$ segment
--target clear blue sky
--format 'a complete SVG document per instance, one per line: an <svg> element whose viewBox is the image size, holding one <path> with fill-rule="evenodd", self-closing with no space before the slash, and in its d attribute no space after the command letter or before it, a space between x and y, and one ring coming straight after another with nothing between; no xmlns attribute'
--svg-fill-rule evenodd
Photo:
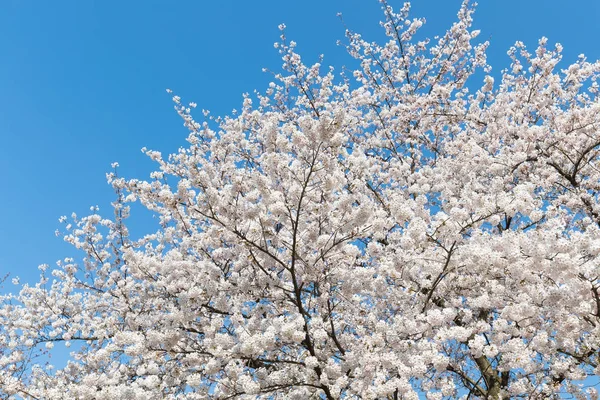
<svg viewBox="0 0 600 400"><path fill-rule="evenodd" d="M0 5L0 137L2 141L0 147L0 274L8 272L32 283L38 275L37 266L42 263L53 264L58 258L79 255L52 232L59 227L58 217L75 211L83 215L91 205L99 205L106 215L111 215L109 204L114 194L104 178L114 160L121 164L121 174L128 177L146 177L153 166L139 150L144 146L167 153L185 144L186 132L165 90L170 87L187 102L193 101L221 116L240 105L242 93L264 88L270 77L260 71L262 67L277 69L280 61L272 43L278 39L277 24L284 22L288 27L288 36L299 43L299 50L310 62L323 52L326 63L339 67L349 61L342 47L335 46L336 40L343 39L344 29L335 14L341 11L348 26L373 38L379 35L379 6L376 0L231 1L85 0L38 1L30 0L1 0ZM573 60L582 52L594 60L600 58L600 47L597 42L600 0L563 1L553 0L482 0L476 15L476 27L482 31L481 38L491 38L490 59L496 73L508 65L507 48L518 39L533 47L540 36L548 36L551 42L562 42L566 60ZM414 15L427 17L427 32L442 33L454 19L460 0L415 0ZM390 0L391 4L400 6L401 2Z"/></svg>

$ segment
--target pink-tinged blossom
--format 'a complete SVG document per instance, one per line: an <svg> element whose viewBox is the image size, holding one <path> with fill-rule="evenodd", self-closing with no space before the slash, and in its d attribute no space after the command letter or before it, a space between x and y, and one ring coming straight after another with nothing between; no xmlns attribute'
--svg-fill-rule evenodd
<svg viewBox="0 0 600 400"><path fill-rule="evenodd" d="M600 370L600 167L600 101L597 94L600 65L580 56L574 64L560 68L562 47L542 38L534 52L518 41L508 52L512 65L493 79L486 57L487 42L474 42L480 31L472 30L473 6L466 0L458 12L458 19L442 37L415 40L425 20L409 18L409 2L397 12L382 0L384 43L369 42L348 29L345 44L358 69L338 75L322 61L306 66L280 24L281 38L275 46L284 64L264 93L246 94L239 110L219 119L203 109L198 122L192 114L196 105L173 95L174 107L189 132L188 146L169 156L143 148L143 152L158 165L148 180L120 178L116 169L106 176L117 194L112 215L102 216L96 206L88 216L60 217L65 240L84 253L80 261L66 257L53 270L44 264L38 284L21 286L20 293L2 296L0 311L0 397L104 399L377 399L520 398L553 399L566 392L578 398L597 398L597 392L577 384ZM134 201L154 214L158 229L134 238L126 228ZM70 346L70 362L63 368L36 365L53 347ZM470 79L476 71L487 73L484 78Z"/></svg>

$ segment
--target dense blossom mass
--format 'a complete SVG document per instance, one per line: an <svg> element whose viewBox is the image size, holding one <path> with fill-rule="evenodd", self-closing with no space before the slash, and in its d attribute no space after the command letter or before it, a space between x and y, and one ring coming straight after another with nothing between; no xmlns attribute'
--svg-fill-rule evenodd
<svg viewBox="0 0 600 400"><path fill-rule="evenodd" d="M175 107L189 129L188 146L165 158L157 151L145 151L159 165L149 180L125 179L113 172L108 177L117 194L113 217L106 219L93 210L92 215L63 220L66 240L85 253L81 263L66 258L54 270L43 267L41 281L35 286L23 285L19 294L4 296L0 311L0 396L36 399L340 399L471 399L554 398L568 393L580 398L597 398L596 389L585 385L600 369L600 104L597 81L600 65L581 56L571 65L561 64L561 45L550 46L544 38L532 53L519 41L509 51L510 67L493 77L486 61L487 42L477 42L478 31L472 29L473 6L464 1L456 21L444 35L430 39L418 37L424 20L408 18L409 4L396 11L382 1L384 40L380 45L347 30L345 43L355 68L338 73L319 64L305 65L284 32L276 45L284 64L264 93L244 97L242 109L228 117L193 119L193 107L174 96ZM126 229L131 202L140 204L156 215L161 224L155 232L136 239ZM72 346L69 363L53 369L41 362L54 344Z"/></svg>

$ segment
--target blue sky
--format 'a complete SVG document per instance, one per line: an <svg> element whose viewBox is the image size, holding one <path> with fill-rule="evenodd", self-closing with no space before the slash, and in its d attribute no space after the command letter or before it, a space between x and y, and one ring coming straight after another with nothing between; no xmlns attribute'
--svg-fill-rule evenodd
<svg viewBox="0 0 600 400"><path fill-rule="evenodd" d="M339 67L350 62L343 48L336 45L336 40L343 39L344 28L335 14L342 11L346 25L370 38L379 37L379 6L377 0L229 1L155 0L121 1L63 0L54 2L17 0L2 0L0 4L0 48L3 58L0 64L0 169L2 188L0 199L0 274L10 273L30 282L35 281L40 263L54 264L57 259L79 255L52 233L59 227L58 217L74 212L84 215L91 205L99 205L106 215L111 215L110 204L114 194L104 178L114 160L121 164L120 173L128 177L147 177L153 166L139 150L145 146L168 154L184 144L187 133L175 112L165 88L171 88L187 102L192 101L220 116L240 106L242 93L265 89L270 77L261 71L263 66L276 70L281 63L271 43L278 40L278 24L286 22L288 37L298 42L300 52L307 61L314 61L319 54L325 54L325 63ZM600 58L596 23L600 16L600 3L596 0L579 0L566 7L566 2L553 0L505 0L501 1L483 1L475 15L476 27L482 31L481 38L491 40L489 58L496 74L508 65L507 48L518 39L533 47L541 35L563 44L567 61L584 52L591 60ZM418 0L413 2L413 15L427 17L426 31L433 34L442 32L453 22L460 0ZM391 0L391 4L399 7L401 2Z"/></svg>

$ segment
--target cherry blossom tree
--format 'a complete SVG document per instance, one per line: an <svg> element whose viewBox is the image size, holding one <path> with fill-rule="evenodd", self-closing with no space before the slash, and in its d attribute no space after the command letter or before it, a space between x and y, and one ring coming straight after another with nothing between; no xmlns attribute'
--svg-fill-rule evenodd
<svg viewBox="0 0 600 400"><path fill-rule="evenodd" d="M483 399L556 398L567 392L579 398L597 398L596 390L579 384L600 371L600 104L597 81L600 65L580 56L573 64L560 68L561 45L549 46L544 38L532 53L519 41L509 51L512 64L494 79L486 60L487 42L477 42L472 25L473 6L465 0L456 21L444 35L434 39L417 39L424 19L410 19L408 3L397 12L382 1L385 43L373 43L348 30L345 43L357 69L337 72L318 63L306 66L283 30L278 47L284 66L264 93L245 97L240 111L224 118L192 117L194 105L174 96L175 108L189 130L188 146L165 158L157 151L145 151L159 165L149 180L123 179L115 170L107 176L117 195L112 218L102 218L95 209L90 216L65 220L65 239L84 253L81 263L66 258L53 270L43 267L40 283L2 298L0 325L0 394L35 399L418 399L479 398ZM140 204L159 217L157 231L136 239L126 230L131 203ZM31 355L63 342L74 350L66 367L55 369L36 365Z"/></svg>

